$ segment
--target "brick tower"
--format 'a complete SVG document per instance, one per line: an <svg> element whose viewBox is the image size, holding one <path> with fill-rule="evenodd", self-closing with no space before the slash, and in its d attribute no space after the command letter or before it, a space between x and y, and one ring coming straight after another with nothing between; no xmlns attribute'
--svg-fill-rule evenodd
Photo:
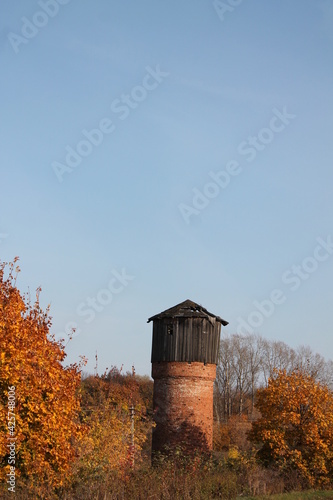
<svg viewBox="0 0 333 500"><path fill-rule="evenodd" d="M189 300L187 300L148 319L148 322L153 321L152 361L152 377L154 381L154 393L153 398L155 427L153 431L152 444L152 452L163 451L166 447L171 448L179 444L188 450L200 449L205 450L212 450L213 430L213 385L216 375L216 367L218 359L221 326L229 323L209 312L201 306Z"/></svg>

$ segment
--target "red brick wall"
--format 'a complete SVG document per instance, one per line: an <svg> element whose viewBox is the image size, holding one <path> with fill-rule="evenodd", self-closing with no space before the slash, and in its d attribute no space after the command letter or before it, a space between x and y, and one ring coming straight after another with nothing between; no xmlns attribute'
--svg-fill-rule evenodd
<svg viewBox="0 0 333 500"><path fill-rule="evenodd" d="M162 451L165 445L172 447L178 444L184 444L186 449L192 450L197 449L212 450L213 432L213 385L216 375L216 365L194 362L190 364L186 362L163 362L152 364L152 376L154 380L154 419L157 425L153 430L152 451Z"/></svg>

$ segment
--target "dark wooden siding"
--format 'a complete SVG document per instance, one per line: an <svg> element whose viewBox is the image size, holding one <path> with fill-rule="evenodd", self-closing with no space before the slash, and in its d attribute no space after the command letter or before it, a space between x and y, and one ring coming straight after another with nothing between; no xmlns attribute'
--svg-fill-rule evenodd
<svg viewBox="0 0 333 500"><path fill-rule="evenodd" d="M221 324L217 321L209 321L203 318L179 318L175 319L167 318L156 320L153 321L153 338L151 362L157 362L168 361L212 363L217 364L220 339ZM172 334L167 332L172 329Z"/></svg>

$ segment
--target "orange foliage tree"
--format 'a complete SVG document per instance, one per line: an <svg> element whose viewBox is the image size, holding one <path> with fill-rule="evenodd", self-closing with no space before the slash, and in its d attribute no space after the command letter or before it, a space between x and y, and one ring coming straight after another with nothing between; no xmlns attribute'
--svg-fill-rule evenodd
<svg viewBox="0 0 333 500"><path fill-rule="evenodd" d="M324 485L333 480L333 395L329 388L318 383L310 376L299 371L295 371L287 375L285 371L280 371L270 379L267 387L258 390L256 407L260 410L261 416L253 425L248 437L254 442L260 443L259 457L268 465L276 465L283 471L295 470L307 486Z"/></svg>
<svg viewBox="0 0 333 500"><path fill-rule="evenodd" d="M79 481L100 480L104 481L114 473L126 474L135 464L139 464L142 458L142 447L146 440L152 424L148 413L152 397L152 381L133 375L127 374L123 375L117 368L113 368L107 375L99 376L90 376L82 381L82 420L87 426L89 430L79 444L80 456L77 465L77 477Z"/></svg>
<svg viewBox="0 0 333 500"><path fill-rule="evenodd" d="M76 455L75 442L81 435L83 428L78 419L80 404L78 391L80 386L80 366L75 364L65 368L62 363L66 355L62 341L57 342L48 334L51 322L48 309L43 313L39 303L39 289L37 291L35 304L31 304L27 297L21 295L16 286L16 277L19 270L16 266L17 257L12 264L0 263L0 479L5 483L9 468L9 455L8 440L11 432L15 438L14 463L16 479L20 478L33 489L36 485L47 484L50 488L64 485L66 475ZM10 387L15 387L15 406L8 407L8 395ZM11 414L8 420L8 410L15 414L15 421Z"/></svg>

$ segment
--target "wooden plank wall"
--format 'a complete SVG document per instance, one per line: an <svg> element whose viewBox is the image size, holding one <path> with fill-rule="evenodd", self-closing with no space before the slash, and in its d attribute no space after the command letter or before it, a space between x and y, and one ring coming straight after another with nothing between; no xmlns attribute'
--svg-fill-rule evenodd
<svg viewBox="0 0 333 500"><path fill-rule="evenodd" d="M170 319L165 318L153 321L153 340L151 361L156 362L169 361L190 362L194 361L217 364L220 339L221 324L215 321L211 322L204 318L184 318ZM168 327L172 326L172 334L168 333Z"/></svg>

